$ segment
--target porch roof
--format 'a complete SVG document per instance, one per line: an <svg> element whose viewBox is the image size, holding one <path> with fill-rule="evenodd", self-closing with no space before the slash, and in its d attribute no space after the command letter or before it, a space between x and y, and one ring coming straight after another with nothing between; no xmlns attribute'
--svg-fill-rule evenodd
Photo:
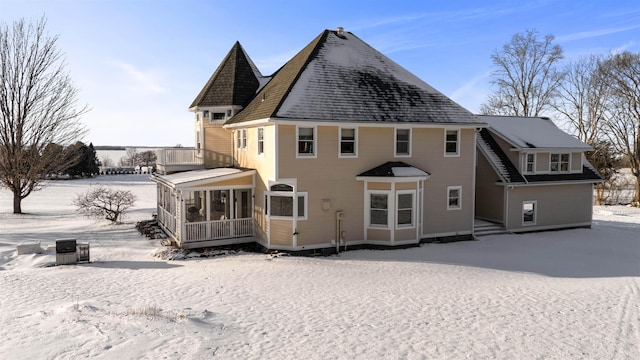
<svg viewBox="0 0 640 360"><path fill-rule="evenodd" d="M431 175L429 173L406 163L399 161L392 162L388 162L366 171L357 176L357 180L364 180L364 178L378 177L393 178L416 178L424 180L428 179Z"/></svg>
<svg viewBox="0 0 640 360"><path fill-rule="evenodd" d="M174 188L181 188L201 185L206 183L225 180L229 180L254 174L257 170L244 168L213 168L215 169L200 170L181 172L168 175L154 175L153 180L167 185Z"/></svg>

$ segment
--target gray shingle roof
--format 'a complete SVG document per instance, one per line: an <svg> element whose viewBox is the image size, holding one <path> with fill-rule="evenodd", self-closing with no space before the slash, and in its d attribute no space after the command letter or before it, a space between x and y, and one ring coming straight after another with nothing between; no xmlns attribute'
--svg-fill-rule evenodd
<svg viewBox="0 0 640 360"><path fill-rule="evenodd" d="M349 32L345 32L343 36L338 36L335 31L325 30L273 75L272 80L262 89L248 106L227 122L236 123L267 118L321 121L358 122L409 122L483 124L477 117L400 66Z"/></svg>
<svg viewBox="0 0 640 360"><path fill-rule="evenodd" d="M242 47L237 41L198 95L194 100L190 107L203 106L222 106L235 105L246 106L254 97L260 85L259 80L262 76Z"/></svg>

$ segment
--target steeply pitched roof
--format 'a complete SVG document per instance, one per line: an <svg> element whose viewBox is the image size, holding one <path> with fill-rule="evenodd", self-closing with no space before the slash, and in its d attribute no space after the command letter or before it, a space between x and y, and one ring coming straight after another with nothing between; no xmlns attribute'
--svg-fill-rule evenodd
<svg viewBox="0 0 640 360"><path fill-rule="evenodd" d="M400 161L395 161L393 162L387 162L383 164L357 175L359 177L428 177L431 175L425 171Z"/></svg>
<svg viewBox="0 0 640 360"><path fill-rule="evenodd" d="M258 94L248 106L229 120L229 124L266 118L320 121L361 122L410 122L482 124L477 117L406 70L349 32L339 36L336 31L325 30L274 74L272 79Z"/></svg>
<svg viewBox="0 0 640 360"><path fill-rule="evenodd" d="M549 118L539 117L499 116L479 115L480 119L488 124L491 131L499 135L516 147L520 149L544 148L555 149L573 149L583 151L591 150L591 147L581 141L558 128Z"/></svg>
<svg viewBox="0 0 640 360"><path fill-rule="evenodd" d="M478 147L492 165L503 181L507 183L524 183L525 180L516 167L500 147L487 128L480 130L477 140Z"/></svg>
<svg viewBox="0 0 640 360"><path fill-rule="evenodd" d="M245 106L252 100L260 86L260 80L262 76L242 47L237 41L190 106L192 108L198 106L217 106L236 105Z"/></svg>

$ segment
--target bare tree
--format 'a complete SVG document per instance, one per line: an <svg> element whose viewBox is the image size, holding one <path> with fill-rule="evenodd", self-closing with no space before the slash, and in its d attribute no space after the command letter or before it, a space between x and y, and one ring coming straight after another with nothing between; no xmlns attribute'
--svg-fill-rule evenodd
<svg viewBox="0 0 640 360"><path fill-rule="evenodd" d="M138 161L139 155L136 148L130 147L132 148L126 148L125 152L125 156L121 160L121 166L135 166L137 161Z"/></svg>
<svg viewBox="0 0 640 360"><path fill-rule="evenodd" d="M538 32L534 30L527 30L523 33L518 33L513 36L510 42L504 45L501 51L496 50L490 58L496 68L492 75L493 77L492 83L496 88L494 93L490 95L486 103L481 106L482 114L499 115L526 116L539 116L547 109L551 107L557 94L557 90L563 77L563 73L555 69L556 63L564 57L560 45L553 45L554 35L546 35L543 40L538 40Z"/></svg>
<svg viewBox="0 0 640 360"><path fill-rule="evenodd" d="M24 198L40 188L43 175L56 172L69 166L69 161L78 161L55 155L56 151L45 151L46 146L53 143L64 145L71 143L86 132L78 118L87 111L86 106L77 110L76 105L78 92L65 70L65 64L56 44L58 37L45 34L46 21L43 17L37 24L28 23L23 19L13 23L12 28L5 24L0 24L0 184L13 192L13 213L22 213L21 203Z"/></svg>
<svg viewBox="0 0 640 360"><path fill-rule="evenodd" d="M600 69L601 73L611 87L611 99L608 105L609 114L607 124L607 134L610 140L619 152L627 157L632 173L636 179L635 192L632 204L640 208L640 54L625 52L611 55L608 59L601 64Z"/></svg>
<svg viewBox="0 0 640 360"><path fill-rule="evenodd" d="M148 166L155 163L157 159L156 152L151 150L145 150L147 151L140 152L138 157L139 161L145 164L145 166Z"/></svg>
<svg viewBox="0 0 640 360"><path fill-rule="evenodd" d="M607 107L610 97L610 85L598 70L604 58L600 56L592 55L570 63L566 67L564 81L560 84L559 101L555 107L565 118L579 139L590 145L594 146L601 138L601 131L605 123L607 112Z"/></svg>
<svg viewBox="0 0 640 360"><path fill-rule="evenodd" d="M135 203L136 197L131 191L125 190L118 190L110 187L102 186L94 186L85 193L79 195L73 200L73 204L77 207L79 211L84 213L92 217L103 217L112 222L117 222L125 211L132 207Z"/></svg>

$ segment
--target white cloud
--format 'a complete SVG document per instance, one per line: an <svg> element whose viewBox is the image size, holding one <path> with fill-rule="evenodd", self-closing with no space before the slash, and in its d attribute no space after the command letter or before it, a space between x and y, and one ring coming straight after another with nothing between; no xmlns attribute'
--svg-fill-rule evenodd
<svg viewBox="0 0 640 360"><path fill-rule="evenodd" d="M113 61L112 65L119 69L124 71L125 74L132 84L135 89L140 89L144 91L144 92L156 94L165 93L166 89L159 84L158 83L156 77L153 73L148 71L146 72L139 69L134 66L135 65L117 61Z"/></svg>
<svg viewBox="0 0 640 360"><path fill-rule="evenodd" d="M608 28L596 30L579 32L565 35L557 36L556 39L559 42L566 42L585 39L603 36L618 33L636 29L640 28L640 25L635 25L633 26L622 27L612 28Z"/></svg>

